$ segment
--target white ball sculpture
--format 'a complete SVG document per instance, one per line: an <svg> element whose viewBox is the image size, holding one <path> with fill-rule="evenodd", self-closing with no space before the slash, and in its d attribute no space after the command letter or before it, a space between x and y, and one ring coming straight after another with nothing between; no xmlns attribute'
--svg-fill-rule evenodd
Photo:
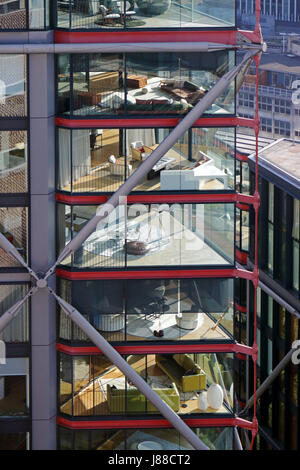
<svg viewBox="0 0 300 470"><path fill-rule="evenodd" d="M206 410L208 406L207 399L207 392L205 391L201 393L198 398L198 407L201 411L205 411Z"/></svg>
<svg viewBox="0 0 300 470"><path fill-rule="evenodd" d="M207 392L207 401L209 406L214 409L218 409L222 406L223 402L223 398L224 396L223 391L220 385L216 384L211 384L208 389Z"/></svg>
<svg viewBox="0 0 300 470"><path fill-rule="evenodd" d="M108 160L109 160L110 163L115 164L116 163L116 159L114 155L110 155Z"/></svg>
<svg viewBox="0 0 300 470"><path fill-rule="evenodd" d="M230 396L232 404L233 404L234 400L234 385L232 382L230 389Z"/></svg>

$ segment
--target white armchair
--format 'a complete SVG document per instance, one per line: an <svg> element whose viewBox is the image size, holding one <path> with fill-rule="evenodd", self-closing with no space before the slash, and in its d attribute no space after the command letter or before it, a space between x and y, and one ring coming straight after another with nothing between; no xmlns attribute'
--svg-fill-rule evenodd
<svg viewBox="0 0 300 470"><path fill-rule="evenodd" d="M183 312L185 313L180 313L176 315L176 323L178 327L184 329L188 330L192 330L198 327L202 324L204 320L202 312L198 313L199 312Z"/></svg>
<svg viewBox="0 0 300 470"><path fill-rule="evenodd" d="M103 20L105 23L113 22L113 20L116 20L120 18L120 14L116 13L110 13L108 9L108 8L103 5L100 5L99 10Z"/></svg>
<svg viewBox="0 0 300 470"><path fill-rule="evenodd" d="M109 332L118 331L124 328L125 321L124 319L124 315L122 314L103 314L95 317L94 318L93 322L96 327L102 331L107 331Z"/></svg>

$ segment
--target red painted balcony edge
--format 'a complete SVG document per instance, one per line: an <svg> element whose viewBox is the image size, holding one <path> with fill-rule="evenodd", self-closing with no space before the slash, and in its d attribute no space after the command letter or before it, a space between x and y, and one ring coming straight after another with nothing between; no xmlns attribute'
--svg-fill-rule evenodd
<svg viewBox="0 0 300 470"><path fill-rule="evenodd" d="M156 345L158 344L151 345L131 346L133 345L125 346L116 346L115 349L121 354L144 354L185 353L205 353L209 352L222 353L239 353L244 355L251 356L254 354L253 348L239 343L227 343L219 344L215 344L189 345ZM67 345L60 343L56 343L56 350L63 353L73 356L80 355L103 355L102 351L98 348L94 346L82 346L76 347Z"/></svg>
<svg viewBox="0 0 300 470"><path fill-rule="evenodd" d="M235 302L234 306L237 311L238 309L238 311L243 313L247 313L247 308L243 306L242 306L236 302Z"/></svg>
<svg viewBox="0 0 300 470"><path fill-rule="evenodd" d="M199 193L189 194L180 193L174 194L164 194L163 192L160 194L152 194L151 194L150 190L148 194L137 195L132 194L127 197L127 203L184 203L207 202L234 203L236 200L236 193L225 193L203 194ZM91 195L85 196L56 193L56 201L68 204L76 204L90 203L99 204L104 203L108 200L110 196L95 196Z"/></svg>
<svg viewBox="0 0 300 470"><path fill-rule="evenodd" d="M126 117L122 118L94 119L70 119L59 117L55 117L55 124L58 126L72 129L100 127L103 128L139 128L176 127L183 117L165 118L155 118L151 119L142 117L129 119ZM193 125L193 127L233 127L243 124L239 124L241 118L233 117L217 117L207 118L199 118ZM252 119L248 121L252 123ZM249 127L247 124L245 127Z"/></svg>
<svg viewBox="0 0 300 470"><path fill-rule="evenodd" d="M235 249L235 254L237 262L242 264L244 265L248 264L247 263L248 252L244 252L237 249Z"/></svg>
<svg viewBox="0 0 300 470"><path fill-rule="evenodd" d="M257 203L257 196L246 195L239 193L221 193L203 194L199 193L189 194L180 193L174 194L151 194L150 190L148 194L136 195L132 194L127 197L127 203L174 203L186 202L213 203L237 203L241 205L246 204L255 206ZM106 202L110 196L102 195L79 195L56 193L56 201L59 202L69 204L101 204ZM245 205L242 210L247 210Z"/></svg>
<svg viewBox="0 0 300 470"><path fill-rule="evenodd" d="M81 430L94 429L130 429L137 428L135 429L158 428L167 428L172 429L169 422L164 419L136 419L112 420L100 421L89 420L76 421L59 416L57 418L57 424L66 428L76 430L83 429ZM252 430L254 426L252 422L236 417L230 418L205 418L201 419L197 418L193 419L185 419L183 420L189 427L232 427L237 426L245 429Z"/></svg>
<svg viewBox="0 0 300 470"><path fill-rule="evenodd" d="M236 153L236 159L240 161L248 163L248 156L246 155L244 155L240 153L237 150Z"/></svg>
<svg viewBox="0 0 300 470"><path fill-rule="evenodd" d="M219 31L212 28L211 30L197 30L193 31L189 30L155 31L138 31L140 30L132 31L62 31L56 30L54 33L54 43L99 43L103 42L108 43L130 43L134 42L138 43L157 42L211 42L231 45L234 46L236 42L237 31L233 29L229 30L221 30Z"/></svg>
<svg viewBox="0 0 300 470"><path fill-rule="evenodd" d="M175 270L177 269L169 270L139 270L117 271L69 271L62 268L56 268L56 276L68 280L99 280L120 279L118 280L127 279L153 279L194 278L231 278L236 277L236 269L232 268L224 269L219 269Z"/></svg>
<svg viewBox="0 0 300 470"><path fill-rule="evenodd" d="M236 205L237 208L244 211L248 211L250 210L249 206L244 204L238 203Z"/></svg>

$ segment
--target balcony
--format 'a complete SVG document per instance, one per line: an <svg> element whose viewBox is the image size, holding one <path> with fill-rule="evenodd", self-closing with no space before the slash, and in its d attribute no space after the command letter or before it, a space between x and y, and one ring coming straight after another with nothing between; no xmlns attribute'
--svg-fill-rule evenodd
<svg viewBox="0 0 300 470"><path fill-rule="evenodd" d="M233 28L235 25L235 4L234 0L226 0L222 3L222 7L217 5L215 1L211 0L179 0L175 1L167 0L131 0L127 1L105 0L90 0L86 1L78 0L59 0L56 2L57 8L57 28L70 29L74 30L83 29L94 29L101 30L114 29L118 30L131 29L156 29L160 28L164 29L169 28L177 29L184 28Z"/></svg>

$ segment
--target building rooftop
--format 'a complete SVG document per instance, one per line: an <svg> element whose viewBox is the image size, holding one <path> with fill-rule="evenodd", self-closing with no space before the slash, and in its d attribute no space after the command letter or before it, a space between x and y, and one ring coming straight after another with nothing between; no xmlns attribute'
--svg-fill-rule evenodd
<svg viewBox="0 0 300 470"><path fill-rule="evenodd" d="M256 144L255 136L250 134L236 132L236 151L241 154L248 156L255 152ZM267 146L276 141L276 139L268 137L259 136L258 142L258 146L259 150L260 150ZM234 146L233 136L225 132L220 129L217 134L221 139L229 144L233 144L231 145Z"/></svg>
<svg viewBox="0 0 300 470"><path fill-rule="evenodd" d="M259 151L259 172L261 176L274 184L298 199L300 199L300 161L299 157L300 153L300 142L295 141L283 138L275 141L266 147ZM249 158L249 165L251 170L255 171L254 162L255 164L255 154L252 154Z"/></svg>
<svg viewBox="0 0 300 470"><path fill-rule="evenodd" d="M300 57L295 55L286 53L287 54L277 53L264 53L261 58L260 69L263 70L267 70L277 72L285 72L289 73L300 74Z"/></svg>
<svg viewBox="0 0 300 470"><path fill-rule="evenodd" d="M259 158L264 160L272 165L273 165L300 182L300 142L295 142L291 140L285 139L279 139L272 144L263 149L259 153Z"/></svg>

